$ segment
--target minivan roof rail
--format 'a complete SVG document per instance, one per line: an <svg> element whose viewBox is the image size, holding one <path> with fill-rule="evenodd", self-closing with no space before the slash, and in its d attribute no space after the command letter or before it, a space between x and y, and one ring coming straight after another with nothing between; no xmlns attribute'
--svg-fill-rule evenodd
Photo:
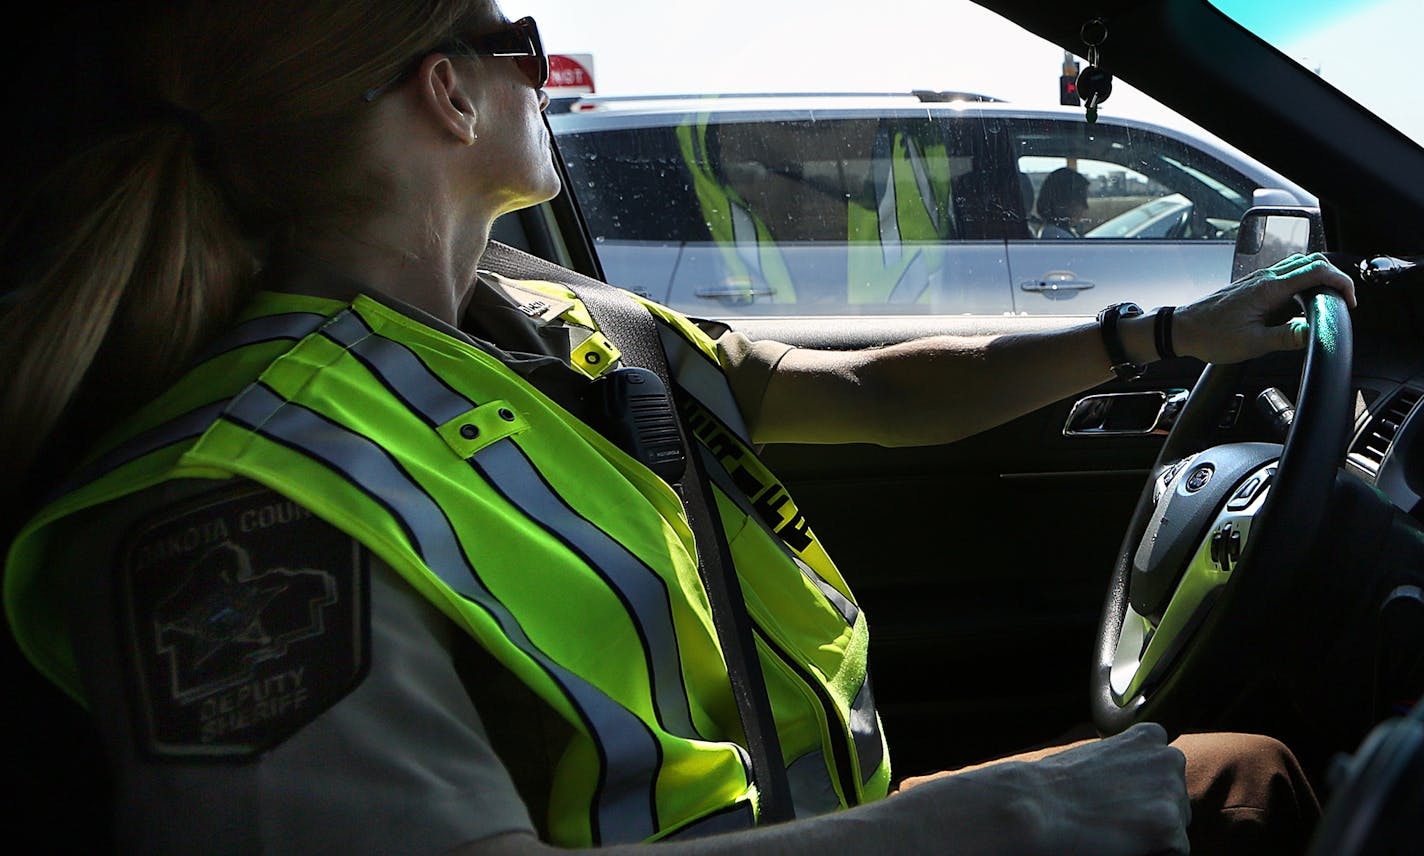
<svg viewBox="0 0 1424 856"><path fill-rule="evenodd" d="M978 93L947 90L933 90L915 89L911 93L922 102L946 102L959 101L992 102L1003 103L1005 99Z"/></svg>
<svg viewBox="0 0 1424 856"><path fill-rule="evenodd" d="M1003 103L1003 99L979 93L951 90L914 89L909 92L778 92L756 93L749 92L717 93L627 95L606 96L590 95L557 96L550 99L549 112L558 113L571 112L574 104L607 104L632 103L656 101L686 101L703 100L785 98L860 98L913 97L923 103L963 101Z"/></svg>

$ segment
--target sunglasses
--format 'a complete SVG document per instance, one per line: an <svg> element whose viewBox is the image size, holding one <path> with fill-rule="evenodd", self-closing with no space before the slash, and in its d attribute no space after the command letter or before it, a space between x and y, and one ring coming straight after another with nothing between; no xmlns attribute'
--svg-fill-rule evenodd
<svg viewBox="0 0 1424 856"><path fill-rule="evenodd" d="M543 88L549 80L549 61L543 47L536 23L532 17L525 17L497 31L468 39L456 39L436 45L429 53L442 53L459 56L511 58L535 89ZM397 74L385 82L363 93L362 99L370 103L413 71L408 69Z"/></svg>

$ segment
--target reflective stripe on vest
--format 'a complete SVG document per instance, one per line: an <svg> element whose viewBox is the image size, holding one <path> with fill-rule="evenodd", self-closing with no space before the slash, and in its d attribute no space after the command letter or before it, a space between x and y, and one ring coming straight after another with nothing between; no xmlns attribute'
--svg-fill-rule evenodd
<svg viewBox="0 0 1424 856"><path fill-rule="evenodd" d="M659 324L658 327L668 364L670 377L678 386L699 400L744 442L750 443L750 435L726 380L714 358L710 357L667 324Z"/></svg>
<svg viewBox="0 0 1424 856"><path fill-rule="evenodd" d="M168 420L132 436L117 447L104 449L85 463L55 491L55 495L69 494L129 461L187 439L195 439L214 421L230 398L220 398L181 415L164 414ZM203 369L227 355L259 345L295 343L328 321L328 315L314 312L282 312L276 314L256 317L240 323L206 347L195 361L195 367L185 379L204 375ZM235 366L219 366L213 374L232 377ZM309 298L296 298L305 304Z"/></svg>

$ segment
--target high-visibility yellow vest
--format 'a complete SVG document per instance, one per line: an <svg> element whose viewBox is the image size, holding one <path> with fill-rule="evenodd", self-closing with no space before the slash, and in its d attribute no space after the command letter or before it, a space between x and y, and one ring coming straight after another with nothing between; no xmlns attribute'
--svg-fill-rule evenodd
<svg viewBox="0 0 1424 856"><path fill-rule="evenodd" d="M719 292L727 296L745 291L747 302L768 295L773 303L795 303L796 292L791 276L768 228L737 192L714 173L706 144L707 118L704 113L695 125L682 124L675 128L681 154L692 175L694 192L713 241L721 253L725 279Z"/></svg>
<svg viewBox="0 0 1424 856"><path fill-rule="evenodd" d="M552 841L562 847L631 842L742 829L756 822L757 803L737 712L680 500L667 484L483 351L363 295L351 302L263 292L239 324L169 391L142 410L97 451L17 536L6 559L6 610L19 645L40 670L82 703L82 691L62 612L66 605L45 569L50 542L66 517L171 479L243 477L267 485L348 534L386 562L571 725L573 738L552 772L547 823ZM683 407L708 467L750 617L798 814L809 814L880 798L889 787L889 763L866 671L867 625L849 590L785 490L754 456L709 339L687 319L652 304L676 384L688 392ZM519 283L566 299L573 295L558 284ZM588 318L578 303L565 315Z"/></svg>
<svg viewBox="0 0 1424 856"><path fill-rule="evenodd" d="M946 243L952 236L952 209L948 155L943 141L923 143L913 135L881 126L872 147L872 187L875 205L873 209L854 196L848 203L848 296L851 303L900 303L929 302L945 274Z"/></svg>
<svg viewBox="0 0 1424 856"><path fill-rule="evenodd" d="M845 300L853 304L930 302L945 273L945 242L954 238L949 161L945 144L940 140L921 140L917 135L881 123L871 146L872 171L865 191L847 198L847 266ZM718 176L707 147L708 113L676 128L680 152L692 176L694 191L712 240L720 251L727 278L723 293L744 289L748 302L767 295L772 303L796 303L798 291L791 272L766 223L730 185ZM824 289L827 283L817 282L813 286Z"/></svg>

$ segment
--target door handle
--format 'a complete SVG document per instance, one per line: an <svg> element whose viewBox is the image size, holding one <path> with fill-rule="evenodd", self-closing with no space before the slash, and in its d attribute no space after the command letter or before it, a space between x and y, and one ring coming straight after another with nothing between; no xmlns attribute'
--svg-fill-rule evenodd
<svg viewBox="0 0 1424 856"><path fill-rule="evenodd" d="M1168 433L1185 403L1189 391L1182 389L1089 395L1075 402L1062 431L1064 436L1141 436Z"/></svg>
<svg viewBox="0 0 1424 856"><path fill-rule="evenodd" d="M1095 287L1095 283L1079 279L1045 279L1036 281L1032 280L1021 282L1020 289L1027 292L1070 292L1086 290Z"/></svg>
<svg viewBox="0 0 1424 856"><path fill-rule="evenodd" d="M694 296L698 298L716 300L726 303L750 303L761 297L773 297L773 291L767 287L756 288L728 287L710 287L694 289Z"/></svg>

